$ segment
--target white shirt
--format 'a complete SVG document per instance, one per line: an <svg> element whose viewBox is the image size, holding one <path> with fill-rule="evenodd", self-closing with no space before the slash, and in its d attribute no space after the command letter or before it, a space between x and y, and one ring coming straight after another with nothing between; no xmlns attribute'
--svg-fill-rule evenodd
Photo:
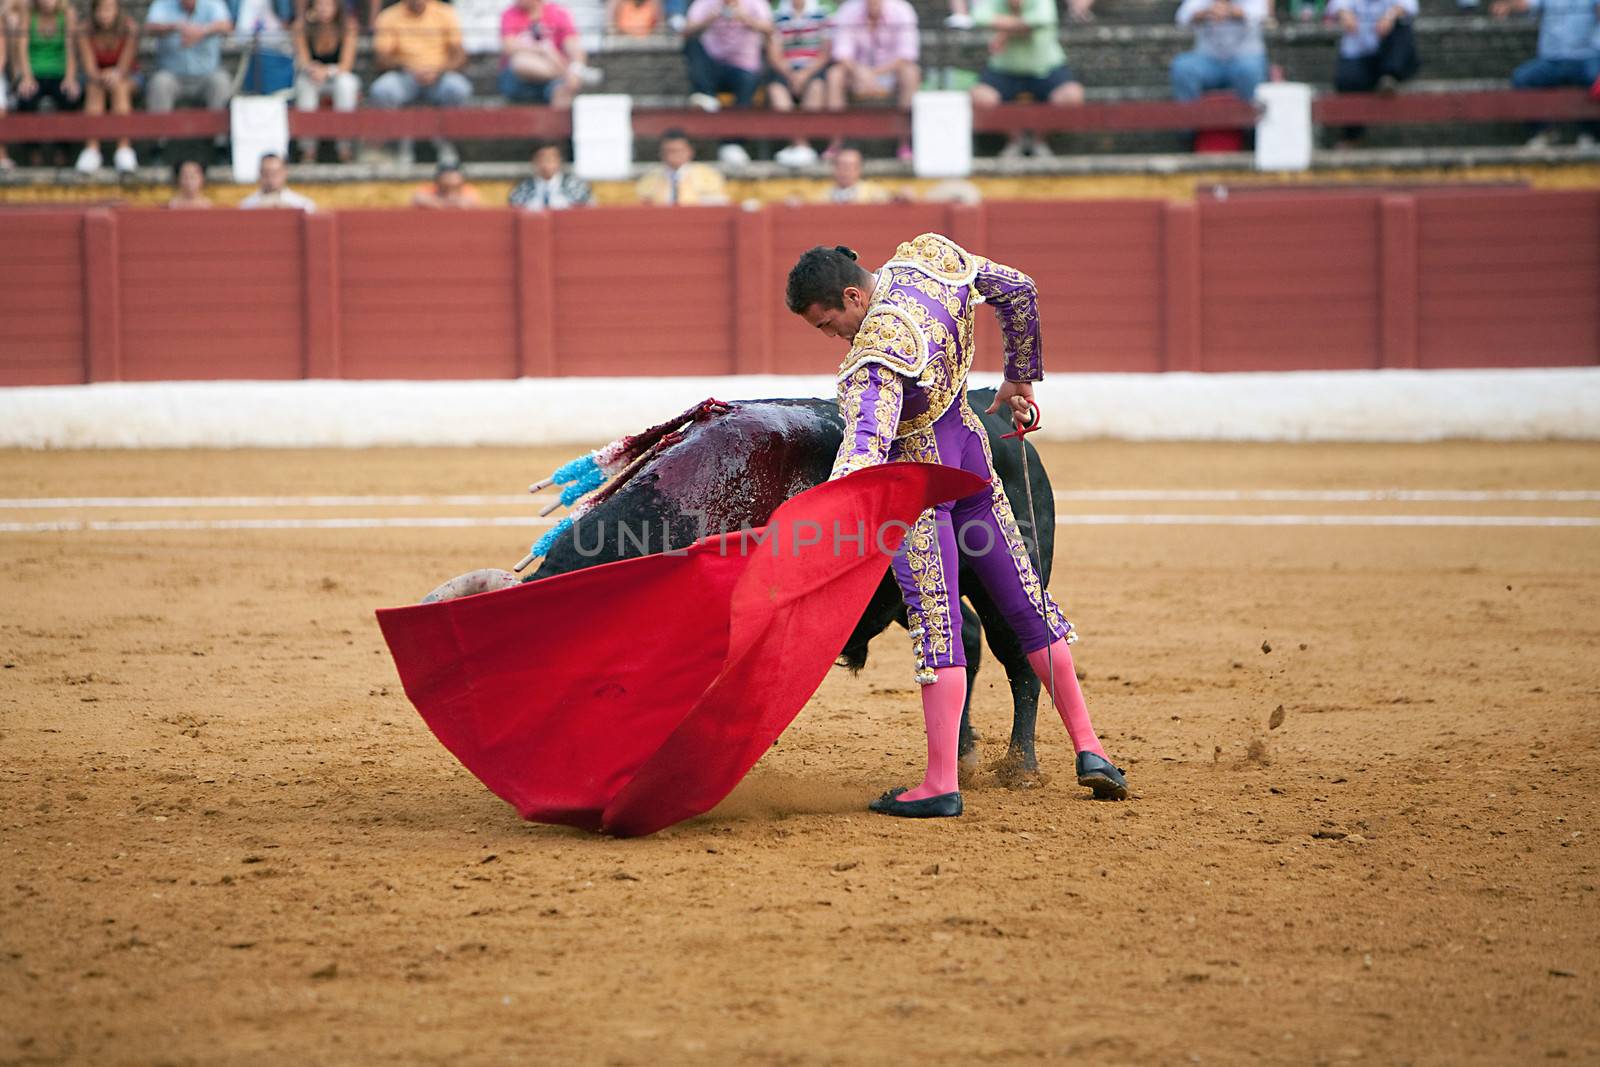
<svg viewBox="0 0 1600 1067"><path fill-rule="evenodd" d="M286 187L275 193L269 193L259 190L247 197L240 203L239 207L246 210L279 208L296 209L311 213L315 212L314 201Z"/></svg>
<svg viewBox="0 0 1600 1067"><path fill-rule="evenodd" d="M1244 19L1194 21L1197 15L1211 6L1212 0L1184 0L1175 15L1178 26L1192 26L1195 32L1196 51L1203 55L1224 61L1240 56L1261 54L1265 51L1261 26L1268 16L1267 0L1234 0L1235 5L1244 12Z"/></svg>

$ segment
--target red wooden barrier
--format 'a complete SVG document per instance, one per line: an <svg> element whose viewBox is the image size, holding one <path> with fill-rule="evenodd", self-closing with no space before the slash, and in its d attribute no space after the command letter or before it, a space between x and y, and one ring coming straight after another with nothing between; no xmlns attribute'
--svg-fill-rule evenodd
<svg viewBox="0 0 1600 1067"><path fill-rule="evenodd" d="M1201 318L1202 370L1225 371L1374 368L1380 365L1378 346L1379 291L1377 197L1359 199L1335 198L1309 204L1304 201L1216 201L1200 204L1202 301Z"/></svg>
<svg viewBox="0 0 1600 1067"><path fill-rule="evenodd" d="M1418 200L1416 207L1419 288L1418 361L1422 367L1545 366L1594 364L1600 329L1600 196L1587 192L1527 194L1511 204L1495 195Z"/></svg>
<svg viewBox="0 0 1600 1067"><path fill-rule="evenodd" d="M84 297L91 287L101 297L100 285L86 285L85 262L91 252L103 263L106 249L98 242L86 249L84 219L81 213L30 213L7 214L0 223L0 383L17 385L85 381L86 332L89 326ZM102 314L95 322L103 331L106 323Z"/></svg>
<svg viewBox="0 0 1600 1067"><path fill-rule="evenodd" d="M972 249L1030 272L1038 280L1050 371L1193 371L1590 365L1600 362L1600 192L1487 191L1446 197L1395 195L1241 199L1184 204L1141 201L992 203L977 207L915 204L863 207L608 209L560 213L359 211L309 217L293 212L29 211L0 215L0 385L163 379L416 378L829 372L837 365L840 347L786 311L782 291L789 266L811 244L850 244L869 265L885 260L898 241L925 229L945 232ZM981 312L979 369L1000 368L999 335Z"/></svg>

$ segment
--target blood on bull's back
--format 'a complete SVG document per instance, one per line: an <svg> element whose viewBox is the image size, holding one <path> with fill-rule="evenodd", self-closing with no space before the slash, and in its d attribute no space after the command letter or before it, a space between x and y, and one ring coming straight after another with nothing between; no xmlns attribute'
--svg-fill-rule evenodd
<svg viewBox="0 0 1600 1067"><path fill-rule="evenodd" d="M689 424L601 502L575 520L572 528L555 542L530 581L612 561L686 547L702 536L762 526L783 501L827 479L841 439L842 425L835 405L825 400L783 400L739 401L717 416Z"/></svg>

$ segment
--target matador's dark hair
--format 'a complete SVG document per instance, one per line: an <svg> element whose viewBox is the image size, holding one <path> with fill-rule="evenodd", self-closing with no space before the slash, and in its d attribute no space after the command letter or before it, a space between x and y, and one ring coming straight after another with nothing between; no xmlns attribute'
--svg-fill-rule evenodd
<svg viewBox="0 0 1600 1067"><path fill-rule="evenodd" d="M833 309L841 309L843 305L842 291L851 286L866 288L871 276L857 261L856 252L844 246L816 246L804 252L789 274L786 289L786 302L790 311L797 314L814 304Z"/></svg>

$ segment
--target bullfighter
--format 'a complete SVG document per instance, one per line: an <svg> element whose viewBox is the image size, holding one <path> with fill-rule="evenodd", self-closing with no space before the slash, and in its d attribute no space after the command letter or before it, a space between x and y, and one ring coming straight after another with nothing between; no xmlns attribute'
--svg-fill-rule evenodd
<svg viewBox="0 0 1600 1067"><path fill-rule="evenodd" d="M919 818L959 816L963 809L957 773L958 734L966 688L958 582L961 552L1020 639L1034 672L1045 682L1075 748L1077 779L1098 798L1123 800L1129 791L1124 774L1108 758L1091 722L1068 647L1076 635L1040 582L1000 480L993 477L988 439L965 394L974 354L974 318L978 304L991 303L998 316L1004 341L1005 380L988 412L1008 406L1021 417L1031 409L1034 382L1042 378L1043 360L1035 283L1024 273L969 252L942 235L927 233L905 242L877 272L868 272L849 248L817 246L805 252L787 276L786 306L826 335L851 343L839 371L837 393L846 432L831 471L834 479L871 464L902 460L955 465L991 481L988 489L922 513L894 559L893 570L905 601L922 697L927 743L926 777L914 790L891 789L869 805L880 814Z"/></svg>

